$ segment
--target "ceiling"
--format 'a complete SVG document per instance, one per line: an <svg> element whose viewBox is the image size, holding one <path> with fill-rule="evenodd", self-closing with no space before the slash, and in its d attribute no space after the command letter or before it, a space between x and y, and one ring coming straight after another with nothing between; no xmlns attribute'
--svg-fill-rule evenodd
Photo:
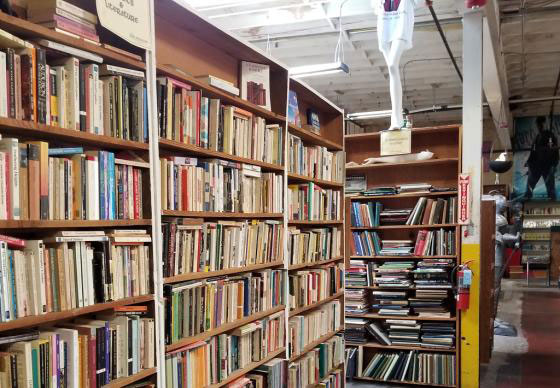
<svg viewBox="0 0 560 388"><path fill-rule="evenodd" d="M216 24L268 51L271 55L290 67L313 64L332 62L339 35L340 0L186 0ZM560 64L560 0L500 0L502 42L505 59L510 96L517 98L547 97L553 95ZM349 113L355 112L390 109L389 80L385 62L377 47L376 18L369 0L347 0L342 8L342 25L345 61L350 66L350 74L341 73L327 76L306 78L306 82ZM413 48L404 54L401 61L401 72L403 79L404 106L411 110L441 105L462 104L462 85L449 57L428 9L423 7L417 10ZM462 69L462 26L463 0L435 0L433 6L458 65ZM456 122L461 120L461 111L444 112L415 115L415 122ZM515 115L549 112L551 102L511 107ZM365 123L380 127L388 125L384 119Z"/></svg>

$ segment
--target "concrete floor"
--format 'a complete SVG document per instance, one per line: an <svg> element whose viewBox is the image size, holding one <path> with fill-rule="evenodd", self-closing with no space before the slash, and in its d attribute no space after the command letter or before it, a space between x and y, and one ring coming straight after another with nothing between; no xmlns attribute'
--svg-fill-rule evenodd
<svg viewBox="0 0 560 388"><path fill-rule="evenodd" d="M481 388L537 388L560 387L560 290L553 288L527 287L523 281L504 280L502 284L501 300L498 308L498 318L517 327L518 337L495 336L493 356L489 364L481 366ZM373 387L378 388L391 388L399 385L386 385L357 382L349 382L347 386L351 388Z"/></svg>

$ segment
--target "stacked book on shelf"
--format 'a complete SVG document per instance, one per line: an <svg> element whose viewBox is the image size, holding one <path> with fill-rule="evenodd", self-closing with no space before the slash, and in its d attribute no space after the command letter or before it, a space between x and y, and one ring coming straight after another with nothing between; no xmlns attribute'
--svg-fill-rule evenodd
<svg viewBox="0 0 560 388"><path fill-rule="evenodd" d="M290 220L299 221L331 221L340 219L342 200L342 194L340 190L324 189L313 183L297 185L288 185L288 212Z"/></svg>
<svg viewBox="0 0 560 388"><path fill-rule="evenodd" d="M133 160L128 153L117 154L106 151L84 151L82 147L66 148L51 148L47 142L41 141L20 142L17 138L0 138L0 219L9 220L94 220L143 219L146 204L149 175L147 171L149 164L142 161Z"/></svg>
<svg viewBox="0 0 560 388"><path fill-rule="evenodd" d="M229 277L213 278L200 281L190 281L164 286L165 308L166 344L173 344L185 338L191 337L217 328L224 324L232 322L280 306L284 304L284 272L280 270L265 270Z"/></svg>
<svg viewBox="0 0 560 388"><path fill-rule="evenodd" d="M261 172L261 167L217 159L202 159L174 156L176 157L160 158L161 170L162 209L173 211L237 212L252 213L262 212L271 213L281 213L283 209L283 176L279 174Z"/></svg>
<svg viewBox="0 0 560 388"><path fill-rule="evenodd" d="M288 172L326 181L342 183L344 176L345 155L343 151L331 152L325 147L317 146L305 146L302 140L298 137L288 133Z"/></svg>
<svg viewBox="0 0 560 388"><path fill-rule="evenodd" d="M205 222L199 219L182 219L167 220L162 224L163 246L163 269L164 277L171 277L185 274L210 272L253 265L271 263L282 263L284 254L283 245L283 237L284 229L281 223L273 220L261 221L257 220Z"/></svg>
<svg viewBox="0 0 560 388"><path fill-rule="evenodd" d="M355 344L363 344L367 343L368 332L366 328L368 321L367 319L359 318L354 318L346 316L345 319L345 324L344 337L346 341Z"/></svg>
<svg viewBox="0 0 560 388"><path fill-rule="evenodd" d="M412 284L410 277L411 273L415 267L415 263L411 261L391 261L380 264L374 263L375 276L372 283L380 288L409 288Z"/></svg>
<svg viewBox="0 0 560 388"><path fill-rule="evenodd" d="M350 266L346 269L345 276L346 284L347 288L356 288L372 286L374 285L374 281L375 275L373 268L374 263L363 260L358 260L350 259Z"/></svg>
<svg viewBox="0 0 560 388"><path fill-rule="evenodd" d="M345 313L350 314L363 314L369 312L370 308L370 295L369 290L363 289L354 289L350 288L345 291Z"/></svg>
<svg viewBox="0 0 560 388"><path fill-rule="evenodd" d="M342 249L342 230L339 228L325 228L303 229L295 227L288 227L288 256L290 265L298 265L307 263L311 264L332 259L340 256Z"/></svg>
<svg viewBox="0 0 560 388"><path fill-rule="evenodd" d="M5 322L24 317L74 309L131 297L150 294L152 281L151 277L152 271L150 249L148 245L152 240L145 230L110 230L106 231L62 231L41 240L25 240L4 236L0 237L0 267L1 271L0 296L1 321Z"/></svg>
<svg viewBox="0 0 560 388"><path fill-rule="evenodd" d="M420 335L421 325L414 320L395 320L387 319L385 323L388 330L388 337L392 345L403 346L420 346Z"/></svg>
<svg viewBox="0 0 560 388"><path fill-rule="evenodd" d="M381 248L378 253L379 256L410 256L414 248L413 245L413 241L409 240L385 240L381 239Z"/></svg>
<svg viewBox="0 0 560 388"><path fill-rule="evenodd" d="M315 385L327 377L332 370L341 365L344 361L344 338L340 333L325 342L320 344L295 362L290 363L288 370L289 379L288 388L294 388L307 387L311 385Z"/></svg>
<svg viewBox="0 0 560 388"><path fill-rule="evenodd" d="M452 224L457 222L457 197L430 199L432 198L420 197L406 222L406 225L423 225L446 224Z"/></svg>
<svg viewBox="0 0 560 388"><path fill-rule="evenodd" d="M451 349L455 347L456 337L456 328L454 322L434 322L426 321L420 323L421 329L421 346L424 347L444 349Z"/></svg>
<svg viewBox="0 0 560 388"><path fill-rule="evenodd" d="M190 85L169 77L159 77L157 81L159 124L159 133L161 138L202 148L268 163L281 165L283 161L283 128L277 124L271 124L267 125L265 119L254 115L252 113L235 106L223 105L220 100L204 97L201 91L192 89Z"/></svg>
<svg viewBox="0 0 560 388"><path fill-rule="evenodd" d="M456 233L454 229L447 229L441 228L437 230L419 230L414 247L414 256L445 256L449 255L452 256L456 254Z"/></svg>
<svg viewBox="0 0 560 388"><path fill-rule="evenodd" d="M252 322L223 334L213 336L204 341L197 341L166 354L165 368L167 384L172 387L206 387L223 381L237 371L264 359L272 353L279 352L284 346L285 329L284 312L281 311L260 320ZM267 363L261 367L264 372L268 371L274 366Z"/></svg>
<svg viewBox="0 0 560 388"><path fill-rule="evenodd" d="M376 290L372 292L373 301L371 307L372 308L377 310L379 315L388 316L397 316L401 317L405 316L409 316L410 312L409 302L406 291L378 291Z"/></svg>
<svg viewBox="0 0 560 388"><path fill-rule="evenodd" d="M343 288L344 278L344 267L343 263L329 265L325 267L306 270L298 270L289 274L289 293L288 297L290 307L292 310L319 302L339 292Z"/></svg>
<svg viewBox="0 0 560 388"><path fill-rule="evenodd" d="M366 189L363 193L364 196L383 196L394 195L398 194L398 191L396 187L392 186L380 186L376 187L372 187L368 189Z"/></svg>
<svg viewBox="0 0 560 388"><path fill-rule="evenodd" d="M155 367L155 319L145 316L147 312L134 306L126 310L104 315L99 315L92 319L79 318L71 322L65 322L41 331L16 335L2 341L0 356L0 386L5 387L31 386L36 387L100 387L120 378L131 376L143 370Z"/></svg>

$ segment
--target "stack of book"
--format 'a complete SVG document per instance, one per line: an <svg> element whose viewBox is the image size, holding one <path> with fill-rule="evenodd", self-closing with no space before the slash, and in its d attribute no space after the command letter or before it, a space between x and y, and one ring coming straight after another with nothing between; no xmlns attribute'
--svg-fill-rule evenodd
<svg viewBox="0 0 560 388"><path fill-rule="evenodd" d="M354 227L376 227L380 225L380 216L383 212L383 205L379 202L365 202L367 203L351 202L351 225Z"/></svg>
<svg viewBox="0 0 560 388"><path fill-rule="evenodd" d="M357 288L362 287L373 286L374 282L375 274L373 270L373 263L365 260L355 260L351 259L350 262L350 267L346 269L345 280L346 278L346 285L348 288L357 287Z"/></svg>
<svg viewBox="0 0 560 388"><path fill-rule="evenodd" d="M413 249L416 256L437 256L456 255L456 239L455 230L447 230L442 228L438 230L420 230L417 235L416 241Z"/></svg>
<svg viewBox="0 0 560 388"><path fill-rule="evenodd" d="M345 155L343 151L331 152L325 147L317 146L305 146L302 140L295 135L289 134L288 137L288 172L302 175L317 179L341 183L344 176Z"/></svg>
<svg viewBox="0 0 560 388"><path fill-rule="evenodd" d="M433 199L424 197L420 197L412 212L406 221L406 225L423 225L446 224L456 223L457 215L457 198L453 197L445 199L443 198Z"/></svg>
<svg viewBox="0 0 560 388"><path fill-rule="evenodd" d="M145 203L144 189L148 187L149 174L147 174L148 163L126 159L128 154L116 154L105 151L84 151L82 147L68 148L49 148L49 143L41 141L21 142L16 138L0 138L0 219L19 220L94 220L139 219L143 218Z"/></svg>
<svg viewBox="0 0 560 388"><path fill-rule="evenodd" d="M320 344L300 359L290 364L288 371L289 379L288 388L294 388L307 387L311 385L315 385L328 376L329 372L340 365L344 362L344 339L342 335L338 334L327 341Z"/></svg>
<svg viewBox="0 0 560 388"><path fill-rule="evenodd" d="M289 265L296 265L308 263L313 263L332 259L341 256L342 246L342 230L339 228L325 228L301 229L291 226L288 230L288 249Z"/></svg>
<svg viewBox="0 0 560 388"><path fill-rule="evenodd" d="M238 107L223 105L219 99L214 99L203 96L201 91L192 89L190 85L168 77L158 77L157 83L159 122L159 133L161 138L233 155L279 165L283 164L283 128L277 124L266 125L266 120Z"/></svg>
<svg viewBox="0 0 560 388"><path fill-rule="evenodd" d="M299 221L325 221L340 220L342 201L342 194L340 190L323 189L314 183L297 185L288 185L288 192L289 214L290 220Z"/></svg>
<svg viewBox="0 0 560 388"><path fill-rule="evenodd" d="M380 255L381 247L381 240L378 234L374 231L362 231L352 232L351 249L352 256L376 256Z"/></svg>
<svg viewBox="0 0 560 388"><path fill-rule="evenodd" d="M408 316L410 312L409 303L407 296L407 292L403 291L373 291L372 294L374 298L374 302L372 303L371 307L378 310L378 315L397 316Z"/></svg>
<svg viewBox="0 0 560 388"><path fill-rule="evenodd" d="M346 176L345 183L345 192L346 196L357 196L363 194L367 189L367 180L365 176Z"/></svg>
<svg viewBox="0 0 560 388"><path fill-rule="evenodd" d="M308 314L304 315L298 315L294 316L289 319L288 330L289 345L288 354L289 357L294 357L302 354L306 346L323 336L339 330L341 325L341 308L340 301L336 300L323 305L320 309L314 310Z"/></svg>
<svg viewBox="0 0 560 388"><path fill-rule="evenodd" d="M448 349L454 348L456 337L456 330L454 322L421 322L421 346L426 347Z"/></svg>
<svg viewBox="0 0 560 388"><path fill-rule="evenodd" d="M417 290L417 294L421 291L426 291L431 290L435 291L440 290L447 290L452 288L451 277L451 271L454 266L454 259L425 259L417 263L417 268L413 271L414 281Z"/></svg>
<svg viewBox="0 0 560 388"><path fill-rule="evenodd" d="M397 188L393 186L384 186L380 187L373 187L368 189L364 191L364 195L367 196L381 196L392 195L396 195L398 192Z"/></svg>
<svg viewBox="0 0 560 388"><path fill-rule="evenodd" d="M167 354L165 365L167 380L174 387L204 387L219 383L227 378L232 374L252 363L260 361L270 354L284 347L284 312L279 312L261 320L245 325L227 333L214 336L205 341L198 341L176 350Z"/></svg>
<svg viewBox="0 0 560 388"><path fill-rule="evenodd" d="M0 265L2 269L0 287L0 321L5 322L24 317L68 310L135 296L146 295L151 292L151 261L148 243L152 240L145 230L131 231L112 230L107 234L103 231L61 231L54 235L43 240L25 240L4 236L0 237Z"/></svg>
<svg viewBox="0 0 560 388"><path fill-rule="evenodd" d="M166 344L172 344L183 338L194 336L219 327L224 324L282 305L284 301L283 289L284 285L284 272L280 270L267 270L245 274L230 278L214 278L201 281L193 281L164 286L164 296L166 300L165 312L166 316Z"/></svg>
<svg viewBox="0 0 560 388"><path fill-rule="evenodd" d="M374 339L379 343L383 345L389 346L393 344L391 340L381 325L373 321L371 322L370 322L366 325L366 329L370 336Z"/></svg>
<svg viewBox="0 0 560 388"><path fill-rule="evenodd" d="M413 209L406 208L404 209L383 209L380 214L380 221L382 225L402 225L407 221L411 214Z"/></svg>
<svg viewBox="0 0 560 388"><path fill-rule="evenodd" d="M3 350L0 354L0 386L5 387L23 386L46 387L52 386L61 387L104 386L114 380L136 374L142 370L155 367L155 326L153 318L145 317L141 306L133 306L129 311L107 315L100 315L93 319L80 318L70 323L64 323L37 333L17 335L2 343Z"/></svg>
<svg viewBox="0 0 560 388"><path fill-rule="evenodd" d="M162 210L179 211L235 212L254 213L259 212L278 213L283 212L283 175L271 173L262 173L259 166L250 165L217 159L201 159L185 157L160 158L161 170Z"/></svg>
<svg viewBox="0 0 560 388"><path fill-rule="evenodd" d="M366 327L368 323L368 319L345 317L345 325L344 336L345 340L354 344L363 344L367 343L367 331Z"/></svg>
<svg viewBox="0 0 560 388"><path fill-rule="evenodd" d="M348 314L364 314L370 311L369 294L370 296L369 290L363 289L347 289L345 292L345 312Z"/></svg>
<svg viewBox="0 0 560 388"><path fill-rule="evenodd" d="M232 268L283 261L283 233L284 229L281 223L273 220L261 221L256 220L205 222L195 219L176 219L162 224L163 244L163 269L164 277L170 277L183 274L216 271Z"/></svg>
<svg viewBox="0 0 560 388"><path fill-rule="evenodd" d="M397 190L399 194L416 193L414 194L421 193L429 193L431 190L433 186L431 184L425 183L412 183L410 184L405 184L399 185Z"/></svg>
<svg viewBox="0 0 560 388"><path fill-rule="evenodd" d="M380 352L375 354L361 374L364 377L369 377L381 381L420 383L426 385L454 385L456 382L455 368L456 356L452 355L432 353L421 353L417 351L411 351L409 352Z"/></svg>
<svg viewBox="0 0 560 388"><path fill-rule="evenodd" d="M343 263L333 264L326 267L311 269L304 271L296 271L289 274L289 304L291 309L295 309L313 304L325 299L335 294L343 288L344 280L344 266Z"/></svg>
<svg viewBox="0 0 560 388"><path fill-rule="evenodd" d="M27 16L28 20L54 30L54 31L96 44L99 44L99 37L97 34L96 26L98 22L97 16L64 0L27 0Z"/></svg>
<svg viewBox="0 0 560 388"><path fill-rule="evenodd" d="M415 266L415 263L410 261L392 261L390 262L386 262L380 265L375 265L375 271L376 275L373 280L374 284L380 288L409 288L412 284L410 275Z"/></svg>
<svg viewBox="0 0 560 388"><path fill-rule="evenodd" d="M414 249L413 242L412 240L381 240L381 249L379 252L379 256L407 256L411 255Z"/></svg>
<svg viewBox="0 0 560 388"><path fill-rule="evenodd" d="M286 371L286 361L280 358L276 358L258 367L245 377L250 380L252 385L247 388L284 388L288 383L288 377Z"/></svg>
<svg viewBox="0 0 560 388"><path fill-rule="evenodd" d="M386 324L388 328L389 335L388 336L391 341L392 345L411 346L420 346L420 333L421 325L414 320L395 320L387 319Z"/></svg>

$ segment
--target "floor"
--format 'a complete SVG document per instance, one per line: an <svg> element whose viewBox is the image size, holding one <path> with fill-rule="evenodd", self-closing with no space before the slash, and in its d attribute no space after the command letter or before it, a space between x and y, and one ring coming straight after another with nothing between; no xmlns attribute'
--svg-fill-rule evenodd
<svg viewBox="0 0 560 388"><path fill-rule="evenodd" d="M502 295L498 311L498 318L515 326L518 333L518 337L495 336L495 342L493 355L489 364L481 367L481 388L537 388L560 387L560 290L556 288L527 287L523 281L516 281L504 280L502 284ZM389 388L397 385L385 385L351 382L347 386L351 388L373 387L378 388Z"/></svg>

